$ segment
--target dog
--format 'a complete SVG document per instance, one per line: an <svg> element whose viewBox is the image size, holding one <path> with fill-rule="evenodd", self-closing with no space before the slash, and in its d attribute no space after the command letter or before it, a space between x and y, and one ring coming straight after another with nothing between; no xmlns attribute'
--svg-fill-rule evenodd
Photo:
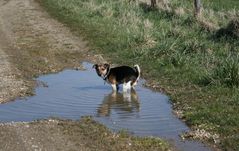
<svg viewBox="0 0 239 151"><path fill-rule="evenodd" d="M102 78L109 84L112 86L113 91L118 91L119 89L119 85L122 84L123 84L123 91L125 92L136 86L138 81L140 77L140 69L139 65L135 65L133 68L128 66L120 66L112 68L111 68L109 64L105 63L106 64L94 64L93 67L96 71L97 75Z"/></svg>

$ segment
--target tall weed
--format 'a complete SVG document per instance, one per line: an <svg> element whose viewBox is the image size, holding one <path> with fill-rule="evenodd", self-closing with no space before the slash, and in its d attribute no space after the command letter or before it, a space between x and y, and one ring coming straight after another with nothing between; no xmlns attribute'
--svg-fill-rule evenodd
<svg viewBox="0 0 239 151"><path fill-rule="evenodd" d="M231 87L238 87L239 85L239 54L235 54L233 55L231 54L226 58L219 60L219 61L216 66L213 72L212 76L218 84L225 85Z"/></svg>

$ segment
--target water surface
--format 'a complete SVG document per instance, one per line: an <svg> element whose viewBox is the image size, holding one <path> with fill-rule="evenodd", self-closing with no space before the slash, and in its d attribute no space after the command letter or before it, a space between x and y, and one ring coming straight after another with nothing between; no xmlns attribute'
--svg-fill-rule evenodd
<svg viewBox="0 0 239 151"><path fill-rule="evenodd" d="M182 141L178 135L189 130L189 128L172 113L172 107L167 96L158 92L155 92L142 86L144 81L142 79L136 87L136 91L133 91L129 94L124 94L120 89L120 93L112 93L110 85L104 84L103 80L97 76L90 63L84 63L84 65L87 70L83 71L68 70L55 74L40 76L37 80L42 81L48 85L48 87L40 87L36 88L36 95L28 98L0 105L0 122L23 121L32 121L38 119L44 119L50 117L57 117L78 120L81 116L90 115L94 116L96 120L101 122L114 131L126 129L132 134L140 136L157 136L169 140L180 150L190 151L192 150L197 151L211 150L200 142L194 141Z"/></svg>

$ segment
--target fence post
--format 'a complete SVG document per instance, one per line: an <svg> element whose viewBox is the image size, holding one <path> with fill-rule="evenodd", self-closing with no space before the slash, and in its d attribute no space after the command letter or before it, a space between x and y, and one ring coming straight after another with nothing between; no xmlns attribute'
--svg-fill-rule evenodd
<svg viewBox="0 0 239 151"><path fill-rule="evenodd" d="M151 8L155 8L156 6L156 0L151 0Z"/></svg>
<svg viewBox="0 0 239 151"><path fill-rule="evenodd" d="M201 12L201 0L194 0L195 12L195 14L193 14L197 17L200 16Z"/></svg>

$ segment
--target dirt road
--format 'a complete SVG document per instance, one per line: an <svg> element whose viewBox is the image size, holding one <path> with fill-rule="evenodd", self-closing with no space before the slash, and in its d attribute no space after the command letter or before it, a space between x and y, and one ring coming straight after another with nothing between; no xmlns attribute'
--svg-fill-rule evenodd
<svg viewBox="0 0 239 151"><path fill-rule="evenodd" d="M0 102L5 102L3 101L9 100L18 96L22 93L26 92L26 88L22 79L17 79L16 77L19 73L19 71L10 63L9 54L8 56L6 52L10 50L8 49L13 49L14 46L12 45L14 42L9 33L8 22L7 16L4 16L4 11L10 11L8 10L4 10L3 8L5 4L6 6L7 1L3 1L1 0L0 3L0 82Z"/></svg>

